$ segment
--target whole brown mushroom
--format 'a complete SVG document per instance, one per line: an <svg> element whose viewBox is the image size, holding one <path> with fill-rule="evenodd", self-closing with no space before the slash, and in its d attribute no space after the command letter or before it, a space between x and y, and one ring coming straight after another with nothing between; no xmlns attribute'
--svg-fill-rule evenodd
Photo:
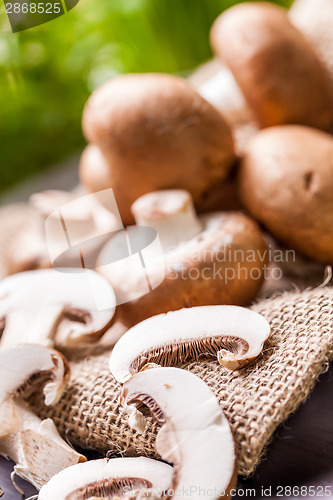
<svg viewBox="0 0 333 500"><path fill-rule="evenodd" d="M239 175L239 190L242 201L252 216L262 223L278 240L302 253L303 255L323 263L333 263L333 137L326 133L305 127L290 125L270 128L260 132L251 142L241 165Z"/></svg>
<svg viewBox="0 0 333 500"><path fill-rule="evenodd" d="M118 317L126 326L131 326L153 315L185 307L220 304L248 305L257 294L263 281L267 262L267 247L257 224L246 216L239 212L213 213L197 217L189 193L180 189L150 193L139 198L132 207L135 218L138 225L152 227L157 231L164 254L161 259L152 264L146 263L145 274L140 273L141 268L131 267L126 260L117 262L117 269L104 265L112 260L110 257L115 249L112 239L105 246L98 259L98 271L110 281L115 290L119 306L117 310ZM161 283L156 287L148 290L146 279L148 275L149 283ZM160 280L161 268L165 269L165 277Z"/></svg>
<svg viewBox="0 0 333 500"><path fill-rule="evenodd" d="M233 141L229 127L220 113L197 93L189 83L178 77L160 74L138 74L118 77L106 83L94 92L88 101L83 114L83 130L87 140L98 146L109 168L109 177L105 181L105 187L113 187L124 225L133 222L133 217L130 211L131 204L141 195L159 189L180 188L187 189L192 194L195 203L199 203L206 193L213 189L215 184L226 178L235 160ZM81 164L81 176L90 191L96 189L94 177L94 160L84 158ZM101 156L96 168L101 172ZM88 168L87 161L92 162Z"/></svg>
<svg viewBox="0 0 333 500"><path fill-rule="evenodd" d="M332 122L333 95L331 90L327 71L317 57L308 40L290 23L286 10L266 2L247 2L231 8L221 15L214 23L211 34L211 43L216 54L224 60L232 72L249 105L262 127L284 124L302 124L325 130L329 128Z"/></svg>

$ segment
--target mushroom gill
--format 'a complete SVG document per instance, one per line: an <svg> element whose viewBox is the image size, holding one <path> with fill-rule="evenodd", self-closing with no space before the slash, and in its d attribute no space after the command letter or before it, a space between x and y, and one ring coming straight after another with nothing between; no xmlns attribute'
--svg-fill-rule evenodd
<svg viewBox="0 0 333 500"><path fill-rule="evenodd" d="M145 416L151 416L155 419L157 423L161 425L165 423L165 416L161 408L151 396L147 394L141 393L137 393L132 395L132 397L127 402L128 405L135 404L136 409L140 412Z"/></svg>
<svg viewBox="0 0 333 500"><path fill-rule="evenodd" d="M152 488L153 484L149 481L141 478L133 477L126 478L116 478L106 479L88 484L72 492L66 496L65 500L87 500L93 498L111 499L115 497L120 498L127 496L132 489L143 489Z"/></svg>
<svg viewBox="0 0 333 500"><path fill-rule="evenodd" d="M129 367L129 372L133 375L141 370L148 362L157 364L161 366L178 366L190 360L198 360L199 357L216 358L217 354L220 350L226 350L233 354L240 355L245 355L249 348L248 341L237 337L215 336L210 337L186 339L168 343L148 349L143 352L132 361Z"/></svg>

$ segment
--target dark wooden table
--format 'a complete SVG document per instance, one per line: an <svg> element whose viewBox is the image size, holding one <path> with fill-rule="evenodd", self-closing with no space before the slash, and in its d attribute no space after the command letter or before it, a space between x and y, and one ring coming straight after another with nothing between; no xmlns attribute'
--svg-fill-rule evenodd
<svg viewBox="0 0 333 500"><path fill-rule="evenodd" d="M333 498L333 368L320 378L319 382L308 400L278 431L268 450L267 455L251 478L239 481L239 494L237 498L276 499L286 499ZM22 500L21 495L12 487L9 476L13 464L0 458L0 485L5 493L3 500ZM34 489L28 484L18 480L27 497L34 494ZM295 487L299 486L299 491Z"/></svg>

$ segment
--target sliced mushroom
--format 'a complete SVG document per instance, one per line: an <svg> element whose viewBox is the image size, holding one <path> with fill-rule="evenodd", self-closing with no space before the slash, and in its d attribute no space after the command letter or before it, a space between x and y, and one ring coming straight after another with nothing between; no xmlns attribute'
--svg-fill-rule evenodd
<svg viewBox="0 0 333 500"><path fill-rule="evenodd" d="M69 366L64 357L55 350L42 346L31 344L23 344L0 352L0 454L10 458L16 463L14 470L16 474L30 482L38 489L44 484L56 473L66 467L86 460L84 456L78 453L61 438L52 420L48 419L41 421L23 400L37 391L43 390L46 405L52 405L58 402L68 381L70 375Z"/></svg>
<svg viewBox="0 0 333 500"><path fill-rule="evenodd" d="M175 497L185 498L187 494L192 498L218 498L227 494L235 486L237 473L234 443L229 424L215 396L206 383L188 371L175 368L162 368L158 367L146 370L137 374L124 385L123 392L123 406L134 405L144 416L151 415L162 425L156 439L156 450L163 459L173 464L174 472L171 488L175 493Z"/></svg>
<svg viewBox="0 0 333 500"><path fill-rule="evenodd" d="M108 282L94 271L68 268L58 271L53 269L29 271L10 276L0 282L0 316L3 320L4 327L0 344L1 349L21 343L53 344L65 346L73 346L92 342L99 339L109 326L115 313L115 296L112 288Z"/></svg>
<svg viewBox="0 0 333 500"><path fill-rule="evenodd" d="M123 383L140 370L148 363L155 363L165 366L175 366L202 356L217 356L219 362L228 369L235 370L245 366L252 362L259 356L270 333L270 326L264 317L255 312L245 308L234 306L220 306L216 305L187 308L151 317L129 329L118 341L111 354L109 366L111 372L118 382Z"/></svg>
<svg viewBox="0 0 333 500"><path fill-rule="evenodd" d="M119 307L119 316L126 326L131 326L155 314L186 307L213 304L229 304L246 305L251 302L259 290L263 280L267 261L267 248L258 225L246 216L239 212L213 213L198 217L195 214L189 193L181 190L168 190L151 193L138 199L132 207L137 223L151 226L157 231L164 254L156 257L150 252L143 271L141 262L137 267L131 266L127 260L118 260L116 266L108 266L112 255L116 253L116 238L112 237L103 249L97 260L97 270L109 280L115 290Z"/></svg>
<svg viewBox="0 0 333 500"><path fill-rule="evenodd" d="M136 458L122 458L93 460L82 464L75 465L62 471L53 477L41 490L39 494L39 500L82 500L94 498L115 498L132 497L131 492L138 490L144 493L151 489L154 497L160 497L168 488L172 481L173 468L168 464L144 457Z"/></svg>

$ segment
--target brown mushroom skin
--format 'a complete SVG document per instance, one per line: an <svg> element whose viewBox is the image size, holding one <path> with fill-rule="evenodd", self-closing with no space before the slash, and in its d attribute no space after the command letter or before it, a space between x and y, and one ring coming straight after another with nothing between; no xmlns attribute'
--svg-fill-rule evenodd
<svg viewBox="0 0 333 500"><path fill-rule="evenodd" d="M264 279L265 269L267 262L267 247L260 230L255 222L240 212L230 212L222 215L219 225L209 236L203 239L200 235L189 246L181 262L181 266L173 260L166 263L166 276L162 283L156 288L147 294L131 302L120 305L117 309L120 320L129 327L153 315L188 307L219 304L248 305L256 296ZM249 256L248 250L254 257L244 259L242 255Z"/></svg>
<svg viewBox="0 0 333 500"><path fill-rule="evenodd" d="M118 77L104 84L92 94L86 105L83 115L83 130L87 140L99 146L109 166L112 177L112 186L124 224L132 223L133 218L129 208L139 196L160 189L183 188L191 192L195 203L200 202L202 196L218 182L226 178L235 158L233 140L229 127L220 113L197 93L188 82L178 77L160 74L131 74ZM88 190L92 184L87 181Z"/></svg>
<svg viewBox="0 0 333 500"><path fill-rule="evenodd" d="M284 9L266 2L248 2L232 7L215 20L211 33L211 44L216 54L224 60L231 70L249 105L262 127L266 127L283 124L302 124L325 130L329 130L332 120L333 94L330 87L328 74L306 38L290 22Z"/></svg>
<svg viewBox="0 0 333 500"><path fill-rule="evenodd" d="M332 90L333 88L333 32L332 28L333 22L333 4L331 0L317 0L314 2L311 0L295 0L289 12L289 16L294 25L303 33L306 35L317 55L327 69L329 74Z"/></svg>
<svg viewBox="0 0 333 500"><path fill-rule="evenodd" d="M333 137L326 133L305 127L289 125L271 128L260 132L251 142L241 164L239 174L239 193L244 204L252 216L262 223L278 240L306 256L323 263L333 263Z"/></svg>
<svg viewBox="0 0 333 500"><path fill-rule="evenodd" d="M91 144L86 147L81 156L79 167L79 178L82 184L88 187L90 192L98 192L112 187L112 181L111 170L100 149L95 145Z"/></svg>

